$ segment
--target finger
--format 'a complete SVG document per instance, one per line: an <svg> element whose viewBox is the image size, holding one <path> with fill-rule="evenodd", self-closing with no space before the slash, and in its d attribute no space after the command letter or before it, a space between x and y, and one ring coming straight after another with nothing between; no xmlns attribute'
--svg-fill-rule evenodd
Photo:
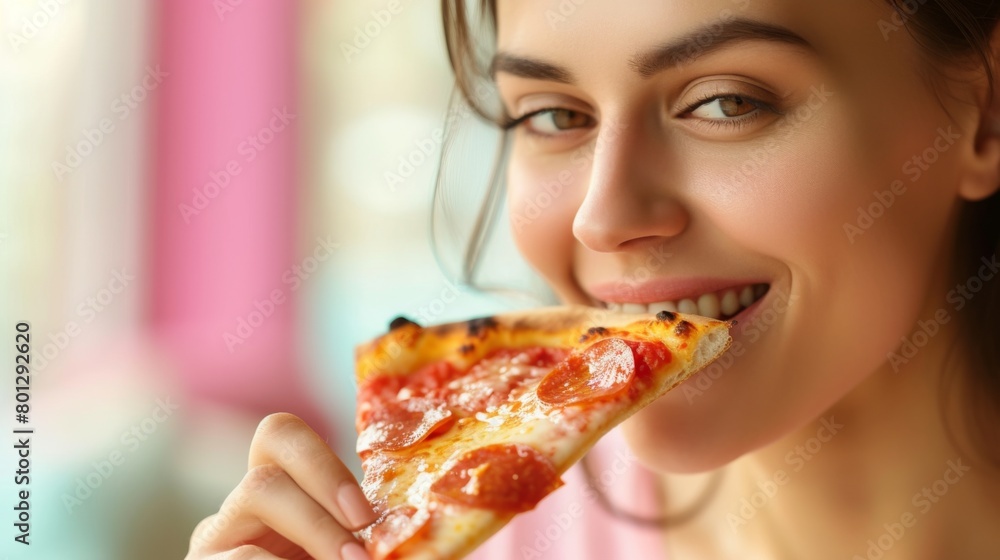
<svg viewBox="0 0 1000 560"><path fill-rule="evenodd" d="M341 551L348 543L357 543L353 535L343 527L334 517L307 494L277 465L263 465L250 470L234 491L227 498L216 517L222 521L214 525L215 537L207 548L211 551L223 551L233 549L273 532L304 550L313 558L320 560L341 558ZM211 539L210 528L206 528L203 534Z"/></svg>
<svg viewBox="0 0 1000 560"><path fill-rule="evenodd" d="M260 547L252 545L244 545L235 549L210 556L204 560L285 560Z"/></svg>
<svg viewBox="0 0 1000 560"><path fill-rule="evenodd" d="M324 441L302 420L291 414L280 413L270 415L261 422L251 444L249 460L249 469L266 464L277 464L308 494L333 515L342 526L354 530L365 527L377 519L377 515L358 485L352 474Z"/></svg>

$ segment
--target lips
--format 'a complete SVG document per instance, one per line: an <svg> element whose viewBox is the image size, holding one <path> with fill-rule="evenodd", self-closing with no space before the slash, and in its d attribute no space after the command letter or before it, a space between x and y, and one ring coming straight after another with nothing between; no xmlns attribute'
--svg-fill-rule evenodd
<svg viewBox="0 0 1000 560"><path fill-rule="evenodd" d="M769 289L769 284L758 282L744 282L738 283L728 282L726 286L718 287L721 282L700 280L668 283L653 283L637 286L617 285L596 287L591 291L599 305L611 311L636 314L666 311L694 314L717 319L727 319L733 317L763 297Z"/></svg>

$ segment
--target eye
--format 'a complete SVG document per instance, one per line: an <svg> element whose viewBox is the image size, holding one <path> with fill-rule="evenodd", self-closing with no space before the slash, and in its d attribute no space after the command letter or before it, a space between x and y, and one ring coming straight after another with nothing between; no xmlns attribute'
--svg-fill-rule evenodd
<svg viewBox="0 0 1000 560"><path fill-rule="evenodd" d="M720 91L716 90L702 97L683 110L677 117L689 120L691 125L700 128L706 132L727 134L748 132L751 126L755 127L784 114L774 105L738 91Z"/></svg>
<svg viewBox="0 0 1000 560"><path fill-rule="evenodd" d="M758 109L759 105L749 98L739 95L725 95L723 96L716 96L706 101L700 103L690 114L696 117L711 120L720 120L731 119L741 117L752 113Z"/></svg>
<svg viewBox="0 0 1000 560"><path fill-rule="evenodd" d="M593 125L594 121L590 116L582 112L568 109L556 108L548 108L528 113L505 124L505 128L510 129L523 125L528 132L541 136L554 136L577 129L585 128Z"/></svg>

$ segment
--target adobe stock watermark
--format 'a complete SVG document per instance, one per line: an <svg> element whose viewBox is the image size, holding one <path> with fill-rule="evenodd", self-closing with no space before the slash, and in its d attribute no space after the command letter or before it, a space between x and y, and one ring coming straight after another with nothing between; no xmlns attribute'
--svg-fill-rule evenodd
<svg viewBox="0 0 1000 560"><path fill-rule="evenodd" d="M191 540L192 550L199 549L212 542L238 518L251 499L263 492L269 484L282 474L282 470L272 465L257 466L248 472L239 485L243 492L233 492L227 497L217 513L204 520L195 530ZM306 437L299 438L275 438L281 445L279 463L284 464L291 464L310 446ZM258 432L269 428L271 423L280 422L279 418L286 414L281 413L268 416L258 425Z"/></svg>
<svg viewBox="0 0 1000 560"><path fill-rule="evenodd" d="M940 478L925 486L913 495L911 499L912 508L905 510L895 519L883 525L883 532L867 541L867 548L864 554L855 554L851 560L879 560L907 535L909 530L914 528L921 517L927 515L949 492L952 487L958 484L967 473L971 471L971 467L963 464L961 458L947 461L945 470Z"/></svg>
<svg viewBox="0 0 1000 560"><path fill-rule="evenodd" d="M414 142L415 147L406 154L399 157L397 166L395 170L388 170L384 172L384 178L389 191L396 194L399 185L405 183L416 171L420 167L428 161L433 161L435 155L443 142L444 136L444 127L437 127L427 136L419 139Z"/></svg>
<svg viewBox="0 0 1000 560"><path fill-rule="evenodd" d="M383 175L387 188L393 193L397 192L398 188L414 175L417 169L429 161L435 162L440 148L444 141L446 132L458 123L474 116L473 110L467 102L453 103L449 108L443 125L435 128L427 135L413 142L415 146L405 154L398 157L396 168L392 170L386 170ZM484 84L480 82L473 93L474 102L481 103L487 100L494 92Z"/></svg>
<svg viewBox="0 0 1000 560"><path fill-rule="evenodd" d="M80 167L87 158L96 151L117 128L116 122L125 121L147 98L149 93L157 89L169 74L158 66L152 67L146 66L146 73L138 85L116 97L110 104L110 112L116 119L111 116L102 117L93 127L86 127L81 130L80 139L73 144L65 146L65 156L62 161L54 160L50 164L57 181L62 182L65 177Z"/></svg>
<svg viewBox="0 0 1000 560"><path fill-rule="evenodd" d="M448 280L445 280L445 287L440 290L439 294L424 305L420 306L416 313L417 322L423 325L427 325L432 324L437 321L448 307L456 301L461 292L460 288Z"/></svg>
<svg viewBox="0 0 1000 560"><path fill-rule="evenodd" d="M358 363L358 378L359 384L364 382L373 377L377 377L385 371L389 364L393 363L403 353L403 347L396 339L390 339L383 343L375 350L374 354L367 357L365 361Z"/></svg>
<svg viewBox="0 0 1000 560"><path fill-rule="evenodd" d="M564 511L553 514L547 524L536 529L530 544L521 544L518 550L521 560L529 560L543 557L542 553L551 549L585 513L584 505L577 499L568 504ZM637 463L637 458L629 451L620 450L615 453L614 458L610 465L593 478L584 490L584 500L592 506L599 500L598 492L606 493Z"/></svg>
<svg viewBox="0 0 1000 560"><path fill-rule="evenodd" d="M787 140L803 126L815 117L828 102L835 96L835 92L829 90L825 84L811 86L810 95L804 104L784 116L783 120L778 121L775 132L765 141L763 146L755 148L750 152L749 156L735 171L727 182L720 187L727 193L735 192L744 186L748 180L761 171L781 149L782 144L778 139Z"/></svg>
<svg viewBox="0 0 1000 560"><path fill-rule="evenodd" d="M59 17L63 7L72 0L38 0L37 8L31 15L22 17L21 22L20 33L12 32L8 33L8 42L15 53L20 53L22 47L26 45L54 20Z"/></svg>
<svg viewBox="0 0 1000 560"><path fill-rule="evenodd" d="M243 5L244 0L212 0L212 6L220 22L224 22L225 18L239 7Z"/></svg>
<svg viewBox="0 0 1000 560"><path fill-rule="evenodd" d="M730 349L687 382L681 385L681 389L687 400L688 404L693 404L695 400L701 397L738 362L749 346L754 344L769 330L777 323L780 317L786 313L801 296L792 294L784 290L772 288L775 295L770 301L769 307L755 314L750 319L740 323L741 335L747 339L748 344L744 345L742 340L733 341Z"/></svg>
<svg viewBox="0 0 1000 560"><path fill-rule="evenodd" d="M554 180L543 182L539 191L517 212L510 216L510 222L515 231L520 233L542 216L563 193L566 187L573 182L575 175L573 171L564 169L559 172Z"/></svg>
<svg viewBox="0 0 1000 560"><path fill-rule="evenodd" d="M227 330L222 334L222 338L230 354L245 343L264 322L272 316L277 308L285 304L291 294L297 291L332 255L334 250L340 247L340 243L334 241L328 236L324 238L317 238L315 246L311 254L299 263L285 270L281 275L282 286L272 289L264 299L255 299L252 305L253 309L245 315L236 318L235 329L231 332Z"/></svg>
<svg viewBox="0 0 1000 560"><path fill-rule="evenodd" d="M353 63L356 58L391 24L394 19L402 13L405 7L402 0L389 0L384 8L371 11L369 20L363 24L355 27L352 42L341 41L340 48L345 60L349 64Z"/></svg>
<svg viewBox="0 0 1000 560"><path fill-rule="evenodd" d="M236 520L254 497L263 493L270 484L285 473L281 468L273 464L259 466L248 471L240 483L241 492L232 492L225 500L217 513L199 523L191 540L191 550L201 549L213 542Z"/></svg>
<svg viewBox="0 0 1000 560"><path fill-rule="evenodd" d="M784 460L789 469L776 469L769 478L758 481L756 490L748 497L743 497L735 511L727 512L726 519L730 528L734 532L746 525L775 498L781 488L790 483L793 474L801 472L834 437L843 430L844 425L836 422L835 417L822 418L815 436L808 438L804 443L797 445L785 455Z"/></svg>
<svg viewBox="0 0 1000 560"><path fill-rule="evenodd" d="M694 403L696 399L702 397L710 389L714 382L722 378L729 370L745 353L747 348L741 341L734 341L727 351L687 382L681 385L682 391L689 405Z"/></svg>
<svg viewBox="0 0 1000 560"><path fill-rule="evenodd" d="M619 296L627 300L634 300L636 287L652 279L655 273L662 269L673 256L673 253L665 251L663 247L659 246L647 248L645 259L642 264L631 271L616 283L616 290Z"/></svg>
<svg viewBox="0 0 1000 560"><path fill-rule="evenodd" d="M907 191L908 187L902 179L896 179L889 185L888 189L875 191L872 196L875 200L866 206L858 206L857 211L857 219L853 222L847 222L843 223L843 229L850 243L854 244L858 238L868 231ZM907 160L901 167L901 172L909 179L910 183L916 183L938 160L945 153L962 137L949 126L947 129L938 128L937 135L930 146L921 152Z"/></svg>
<svg viewBox="0 0 1000 560"><path fill-rule="evenodd" d="M448 307L455 303L462 292L460 288L448 280L444 281L445 286L439 291L437 296L431 299L419 307L415 313L403 317L422 325L431 325L438 321ZM402 354L403 348L396 339L387 339L362 361L358 363L358 381L363 382L371 377L380 375L388 365L397 359Z"/></svg>
<svg viewBox="0 0 1000 560"><path fill-rule="evenodd" d="M606 150L610 143L619 138L629 125L623 121L613 121L606 125L610 128L607 133L599 135L593 143L581 147L573 151L569 157L570 168L560 170L553 180L543 182L540 189L535 194L524 206L510 216L510 223L517 233L521 233L525 227L529 226L542 216L563 193L565 189L573 184L579 173L588 169L596 157Z"/></svg>
<svg viewBox="0 0 1000 560"><path fill-rule="evenodd" d="M128 457L141 447L142 443L148 440L180 407L169 398L157 398L150 414L120 434L119 440L120 446L109 453L106 458L90 463L93 468L88 474L76 479L76 487L72 493L63 493L61 499L67 513L71 514L93 496L112 475L127 462Z"/></svg>
<svg viewBox="0 0 1000 560"><path fill-rule="evenodd" d="M209 181L200 187L192 189L192 196L189 202L178 204L178 210L186 225L206 209L223 191L227 189L235 178L239 176L255 161L296 118L295 114L289 112L287 106L273 108L267 124L248 136L236 146L236 151L240 158L232 158L220 169L209 172Z"/></svg>
<svg viewBox="0 0 1000 560"><path fill-rule="evenodd" d="M545 17L551 29L556 30L577 12L578 8L589 0L560 0L555 9L547 9L545 13Z"/></svg>
<svg viewBox="0 0 1000 560"><path fill-rule="evenodd" d="M881 17L876 24L883 37L884 41L889 42L890 35L904 28L906 24L920 9L929 0L903 0L897 5L892 6L893 12L888 21Z"/></svg>
<svg viewBox="0 0 1000 560"><path fill-rule="evenodd" d="M34 353L34 370L43 371L83 332L82 328L94 322L97 317L112 305L117 298L125 291L136 278L125 266L120 269L112 271L109 279L105 284L81 301L75 309L78 320L70 320L58 332L47 334L48 342L42 344L39 350Z"/></svg>
<svg viewBox="0 0 1000 560"><path fill-rule="evenodd" d="M965 308L984 288L991 281L995 278L1000 270L997 253L989 257L982 257L980 261L981 265L975 275L971 276L964 282L958 284L946 294L946 301L951 304L952 311L945 307L938 308L928 319L918 320L917 327L909 336L902 337L900 345L897 350L887 353L887 359L894 372L898 372L912 360L952 319L952 312L958 312Z"/></svg>

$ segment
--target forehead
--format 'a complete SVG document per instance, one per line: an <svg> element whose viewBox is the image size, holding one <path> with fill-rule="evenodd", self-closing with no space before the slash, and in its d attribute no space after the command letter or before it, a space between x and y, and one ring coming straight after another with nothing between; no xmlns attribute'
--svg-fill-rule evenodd
<svg viewBox="0 0 1000 560"><path fill-rule="evenodd" d="M892 10L884 0L839 0L835 2L817 2L797 0L633 0L617 3L600 0L497 0L498 48L499 52L544 59L570 69L597 69L610 75L628 69L637 57L660 46L686 37L689 56L696 56L717 38L726 22L749 20L788 30L804 38L830 67L858 66L859 59L872 66L898 65L901 57L909 57L913 52L913 41L905 31L886 34L884 23L891 23Z"/></svg>

